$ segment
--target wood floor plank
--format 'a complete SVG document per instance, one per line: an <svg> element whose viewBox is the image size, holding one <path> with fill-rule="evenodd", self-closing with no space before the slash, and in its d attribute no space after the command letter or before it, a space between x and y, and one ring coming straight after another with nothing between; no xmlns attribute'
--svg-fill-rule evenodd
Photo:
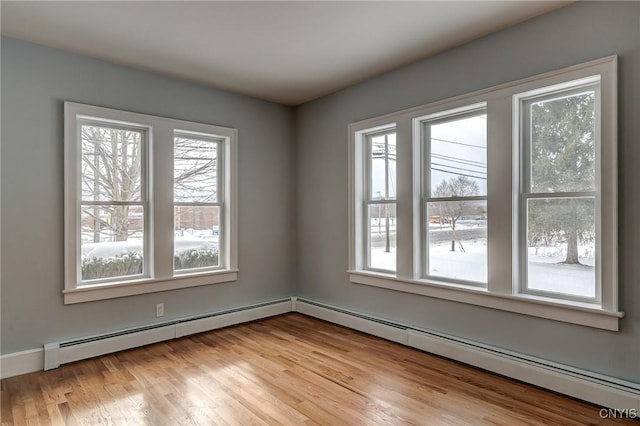
<svg viewBox="0 0 640 426"><path fill-rule="evenodd" d="M598 407L394 343L298 314L286 314L268 319L190 336L62 366L56 370L34 373L2 380L0 417L2 426L43 425L413 425L588 425L639 424L629 419L600 419Z"/></svg>

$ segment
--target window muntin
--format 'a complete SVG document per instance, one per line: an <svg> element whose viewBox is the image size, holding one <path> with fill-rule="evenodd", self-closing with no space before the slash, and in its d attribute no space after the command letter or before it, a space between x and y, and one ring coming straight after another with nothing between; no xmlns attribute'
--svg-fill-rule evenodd
<svg viewBox="0 0 640 426"><path fill-rule="evenodd" d="M599 76L586 83L582 80L567 83L561 88L538 89L533 97L522 94L516 96L521 106L521 142L522 146L520 211L521 223L521 263L520 292L545 295L573 300L600 301L599 257L598 192L599 121Z"/></svg>
<svg viewBox="0 0 640 426"><path fill-rule="evenodd" d="M224 157L224 141L212 135L198 135L175 131L174 136L174 267L175 273L198 272L209 269L216 269L224 265L223 257L224 230L221 224L224 207L224 198L221 189L223 184L222 173L223 164L219 159Z"/></svg>
<svg viewBox="0 0 640 426"><path fill-rule="evenodd" d="M396 134L393 129L377 133L367 134L365 138L366 142L367 162L366 175L367 191L365 215L366 215L365 243L366 263L368 269L392 272L396 270L397 261L396 256L396 233L397 218L396 211L396 162L397 158L396 145Z"/></svg>
<svg viewBox="0 0 640 426"><path fill-rule="evenodd" d="M147 246L148 206L146 182L146 155L148 142L147 129L112 123L81 119L77 121L80 155L79 234L80 258L78 276L79 285L98 283L148 276Z"/></svg>
<svg viewBox="0 0 640 426"><path fill-rule="evenodd" d="M474 285L486 285L487 281L487 115L485 106L475 105L449 112L445 111L420 120L425 158L422 175L423 247L423 277Z"/></svg>

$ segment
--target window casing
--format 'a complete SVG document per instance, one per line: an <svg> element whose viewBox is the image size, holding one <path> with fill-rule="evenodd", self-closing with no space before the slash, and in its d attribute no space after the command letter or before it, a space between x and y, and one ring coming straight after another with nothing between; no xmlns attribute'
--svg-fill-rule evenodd
<svg viewBox="0 0 640 426"><path fill-rule="evenodd" d="M616 57L609 57L461 96L355 123L349 125L350 181L350 250L349 275L351 282L402 291L615 331L622 313L618 311L617 287L617 162ZM366 259L364 206L367 200L366 136L390 128L396 132L397 166L396 214L397 266L395 271L378 271L370 269ZM591 183L574 188L541 189L532 179L554 171L561 176L565 168L548 166L542 159L559 155L552 150L540 151L542 136L550 131L552 120L541 112L554 101L567 98L574 103L587 105L593 111L581 115L588 128L573 149L589 161L588 168L578 161L579 175ZM552 280L536 279L534 261L551 263L557 259L542 256L542 240L566 256L570 234L559 226L550 228L534 216L546 210L531 203L552 201L579 205L579 211L585 212L585 225L581 228L578 242L580 265L566 265L582 269L595 278L584 286L590 293L564 288L558 274L551 273ZM432 270L438 258L473 254L477 249L486 264L486 271L475 268L475 277L462 276L459 268ZM460 236L452 238L450 215L434 211L441 202L465 202L470 208L463 209L466 229L474 229L469 244ZM436 191L438 184L464 174L480 186L467 183L468 192ZM436 134L447 126L464 130L455 139ZM449 231L448 252L442 241L430 236L436 232ZM458 148L443 151L435 139L449 140ZM484 140L471 134L482 134L483 126L470 124L486 118ZM463 253L457 241L472 247ZM486 158L474 152L486 147ZM531 158L534 149L544 153Z"/></svg>
<svg viewBox="0 0 640 426"><path fill-rule="evenodd" d="M75 303L237 280L236 171L237 133L235 129L163 118L80 104L65 102L65 287L64 291L65 303Z"/></svg>

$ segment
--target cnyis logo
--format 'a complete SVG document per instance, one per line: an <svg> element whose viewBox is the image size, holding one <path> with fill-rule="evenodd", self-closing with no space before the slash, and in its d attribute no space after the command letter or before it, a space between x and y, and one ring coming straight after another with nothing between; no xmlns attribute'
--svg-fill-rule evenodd
<svg viewBox="0 0 640 426"><path fill-rule="evenodd" d="M638 414L638 410L634 408L625 408L621 409L607 408L602 408L599 412L600 418L604 419L608 418L613 419L636 419L640 418Z"/></svg>

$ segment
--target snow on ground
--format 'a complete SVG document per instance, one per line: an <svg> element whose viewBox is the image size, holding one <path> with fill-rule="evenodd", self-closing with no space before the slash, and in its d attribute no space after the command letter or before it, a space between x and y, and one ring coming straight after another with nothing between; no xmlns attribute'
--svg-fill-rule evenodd
<svg viewBox="0 0 640 426"><path fill-rule="evenodd" d="M396 270L396 250L393 246L390 252L385 252L385 247L380 247L378 248L372 248L371 253L370 263L372 268L394 271Z"/></svg>
<svg viewBox="0 0 640 426"><path fill-rule="evenodd" d="M430 245L429 256L429 271L432 276L468 281L479 282L487 282L487 255L486 240L473 240L471 241L461 241L466 252L462 252L456 242L456 251L451 251L451 243L447 242L433 245Z"/></svg>
<svg viewBox="0 0 640 426"><path fill-rule="evenodd" d="M566 257L566 248L563 246L543 248L536 248L530 247L528 251L528 287L535 290L550 291L585 297L595 297L595 267L594 244L587 244L578 246L579 258L582 265L571 265L562 263Z"/></svg>
<svg viewBox="0 0 640 426"><path fill-rule="evenodd" d="M530 259L528 271L529 275L528 286L532 289L562 293L576 296L591 297L595 297L595 269L593 266L581 265L572 265L543 262L537 262Z"/></svg>
<svg viewBox="0 0 640 426"><path fill-rule="evenodd" d="M593 244L585 244L578 247L581 265L569 265L561 263L566 257L566 244L553 247L531 247L528 251L528 283L530 289L546 291L584 297L595 297L595 260ZM486 239L485 238L461 239L466 252L462 252L456 243L456 250L451 252L451 240L431 242L429 253L429 272L431 276L474 282L487 282L487 254ZM385 252L385 245L373 244L370 260L373 268L396 271L396 250L393 243L389 253ZM473 221L469 221L456 228L462 236L466 230L477 228ZM429 232L450 231L450 227L446 225L432 224ZM395 235L392 235L392 242L395 243Z"/></svg>
<svg viewBox="0 0 640 426"><path fill-rule="evenodd" d="M83 243L81 251L83 257L105 258L116 257L121 257L130 253L142 252L143 246L143 241L131 239L126 241L91 243ZM218 235L211 238L201 238L186 233L185 236L176 236L174 243L174 250L176 254L194 249L214 249L218 248Z"/></svg>
<svg viewBox="0 0 640 426"><path fill-rule="evenodd" d="M82 257L106 258L111 257L121 257L126 254L138 252L142 251L142 240L128 240L126 241L91 243L83 243L81 249Z"/></svg>

